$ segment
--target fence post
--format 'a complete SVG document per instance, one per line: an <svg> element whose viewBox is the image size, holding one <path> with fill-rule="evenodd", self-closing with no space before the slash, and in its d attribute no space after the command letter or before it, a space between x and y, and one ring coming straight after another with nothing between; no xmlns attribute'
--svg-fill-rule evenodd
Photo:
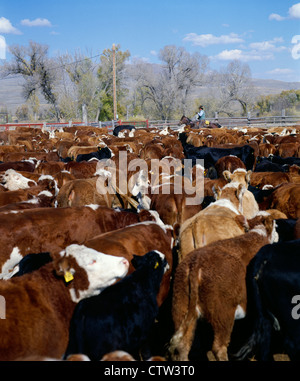
<svg viewBox="0 0 300 381"><path fill-rule="evenodd" d="M286 111L285 109L282 109L281 114L281 123L285 123Z"/></svg>
<svg viewBox="0 0 300 381"><path fill-rule="evenodd" d="M215 112L215 122L219 123L218 122L218 112Z"/></svg>
<svg viewBox="0 0 300 381"><path fill-rule="evenodd" d="M250 125L251 121L250 122L251 116L251 112L248 112L247 115L247 124Z"/></svg>
<svg viewBox="0 0 300 381"><path fill-rule="evenodd" d="M70 120L69 123L69 127L72 127L72 120Z"/></svg>

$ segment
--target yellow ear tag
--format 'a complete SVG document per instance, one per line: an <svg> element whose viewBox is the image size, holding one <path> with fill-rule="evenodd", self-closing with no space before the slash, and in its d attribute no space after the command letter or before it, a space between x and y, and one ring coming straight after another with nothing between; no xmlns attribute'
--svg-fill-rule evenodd
<svg viewBox="0 0 300 381"><path fill-rule="evenodd" d="M159 265L159 263L157 261L154 267L155 270Z"/></svg>
<svg viewBox="0 0 300 381"><path fill-rule="evenodd" d="M67 283L73 280L74 278L71 272L67 271L66 273L65 271L64 277L66 283L67 281Z"/></svg>

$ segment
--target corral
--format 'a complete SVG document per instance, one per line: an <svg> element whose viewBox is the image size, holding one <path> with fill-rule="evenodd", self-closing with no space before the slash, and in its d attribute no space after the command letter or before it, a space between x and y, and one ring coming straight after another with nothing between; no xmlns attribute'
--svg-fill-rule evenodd
<svg viewBox="0 0 300 381"><path fill-rule="evenodd" d="M63 358L67 349L69 326L75 306L79 312L84 299L94 297L111 287L106 293L118 302L115 321L106 314L95 315L98 309L89 308L89 321L103 319L103 326L112 328L105 334L112 352L127 350L117 346L120 341L116 336L122 322L120 303L126 305L126 321L134 342L135 360L147 360L155 357L168 360L232 360L252 334L251 327L255 326L255 303L251 303L248 311L246 281L248 265L263 246L267 250L279 241L282 246L293 247L290 242L300 239L300 125L268 128L244 127L192 128L188 125L179 125L175 128L121 128L112 135L106 127L76 126L50 130L23 126L1 132L0 228L2 233L0 255L0 291L4 301L5 311L0 310L0 360ZM151 287L151 314L137 312L133 302L136 297L143 298L137 285L116 296L120 287L114 287L121 278L126 279L135 271L133 258L146 255L150 252L158 253L167 263L164 274L159 277L160 287ZM280 330L281 315L292 314L294 306L291 300L285 300L285 311L278 309L269 314L276 334ZM154 276L161 261L153 261L141 275L146 286L150 284L145 277ZM29 311L34 310L34 318L26 319L18 303L11 303L12 296L22 294L22 307ZM42 344L31 339L27 346L28 333L38 328ZM97 256L114 256L115 261L98 264ZM270 353L284 353L285 346L280 342ZM12 326L23 326L15 341ZM300 282L293 286L294 295L300 294ZM44 265L40 255L46 252L49 262ZM297 358L300 348L296 348L289 358ZM86 355L83 348L69 355ZM49 331L57 327L60 333L49 336ZM35 320L43 316L43 324L36 326ZM22 261L29 258L24 271ZM92 327L85 327L85 331L94 331ZM77 330L76 334L79 338L83 332ZM113 301L109 309L114 312ZM65 308L68 313L62 318ZM252 356L256 356L254 345Z"/></svg>

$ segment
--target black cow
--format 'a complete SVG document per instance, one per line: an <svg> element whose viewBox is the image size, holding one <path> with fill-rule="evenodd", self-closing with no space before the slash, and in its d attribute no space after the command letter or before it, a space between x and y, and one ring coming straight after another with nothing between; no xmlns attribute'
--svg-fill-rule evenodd
<svg viewBox="0 0 300 381"><path fill-rule="evenodd" d="M218 159L225 156L233 155L239 157L243 162L248 170L252 170L254 166L255 161L254 148L248 145L238 147L228 148L220 148L203 146L199 147L195 147L189 144L184 144L184 152L186 159L193 159L193 164L196 163L196 159L204 159L204 165L207 169L214 166Z"/></svg>
<svg viewBox="0 0 300 381"><path fill-rule="evenodd" d="M163 275L168 266L164 255L156 251L152 251L142 256L134 256L132 263L136 270L132 273L115 284L107 288L100 294L80 301L76 307L70 324L69 341L64 357L67 358L70 354L81 353L85 354L92 360L100 360L104 354L120 349L129 353L135 358L139 358L139 353L145 343L152 328L159 311L156 298Z"/></svg>
<svg viewBox="0 0 300 381"><path fill-rule="evenodd" d="M279 242L283 241L287 241L294 240L298 238L300 238L296 236L295 228L297 220L298 219L276 219L276 230L279 236Z"/></svg>
<svg viewBox="0 0 300 381"><path fill-rule="evenodd" d="M253 325L252 333L247 342L234 357L240 360L250 356L255 356L256 360L263 361L273 360L273 353L285 353L289 356L291 360L300 360L300 258L300 239L284 242L279 242L275 244L270 244L263 246L248 265L246 278L247 290L247 315Z"/></svg>
<svg viewBox="0 0 300 381"><path fill-rule="evenodd" d="M121 125L116 127L115 127L113 131L113 135L116 136L118 136L119 132L123 130L128 130L130 131L135 130L135 126L131 125Z"/></svg>
<svg viewBox="0 0 300 381"><path fill-rule="evenodd" d="M279 164L275 162L272 162L269 158L261 157L257 157L257 159L255 167L254 172L288 172L288 170L289 166L285 164Z"/></svg>
<svg viewBox="0 0 300 381"><path fill-rule="evenodd" d="M42 253L34 254L32 253L27 255L23 257L15 268L15 271L13 277L17 277L34 271L37 270L46 264L52 261L53 260L49 252L44 252Z"/></svg>
<svg viewBox="0 0 300 381"><path fill-rule="evenodd" d="M268 189L263 189L257 188L249 184L248 186L248 190L254 195L255 199L259 205L261 204L268 199L277 187Z"/></svg>
<svg viewBox="0 0 300 381"><path fill-rule="evenodd" d="M283 158L279 156L275 155L270 155L269 158L273 163L276 163L282 165L286 164L287 165L292 165L296 164L296 165L300 166L300 158L295 157L291 157Z"/></svg>
<svg viewBox="0 0 300 381"><path fill-rule="evenodd" d="M85 161L89 161L90 159L94 159L94 158L98 160L107 159L111 158L111 150L107 147L103 147L105 148L98 148L98 150L94 152L86 154L78 154L76 158L77 163L78 162Z"/></svg>

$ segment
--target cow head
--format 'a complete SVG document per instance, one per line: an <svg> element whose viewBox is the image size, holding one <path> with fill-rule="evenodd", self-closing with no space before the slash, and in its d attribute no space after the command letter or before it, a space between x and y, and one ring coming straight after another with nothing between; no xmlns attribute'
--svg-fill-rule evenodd
<svg viewBox="0 0 300 381"><path fill-rule="evenodd" d="M131 192L133 196L137 196L139 193L143 194L147 193L149 185L148 174L144 170L140 170L135 177L135 183L132 185Z"/></svg>
<svg viewBox="0 0 300 381"><path fill-rule="evenodd" d="M21 189L26 189L30 187L32 185L36 185L35 181L32 180L25 177L21 174L17 172L13 169L8 169L3 176L1 183L5 186L4 187L10 191L13 191Z"/></svg>
<svg viewBox="0 0 300 381"><path fill-rule="evenodd" d="M276 230L276 222L274 218L267 212L263 211L261 211L257 213L257 215L253 218L248 220L249 227L252 231L254 230L259 231L267 237L269 242L272 243L278 242L279 238L279 236Z"/></svg>
<svg viewBox="0 0 300 381"><path fill-rule="evenodd" d="M146 266L153 270L153 271L156 270L158 272L162 272L163 275L169 268L169 266L164 254L156 250L154 250L149 252L142 256L137 255L133 254L133 258L131 261L135 269L138 269L142 267Z"/></svg>
<svg viewBox="0 0 300 381"><path fill-rule="evenodd" d="M55 261L55 270L57 275L63 277L67 287L69 287L72 300L77 303L82 299L90 296L99 294L104 289L126 275L129 268L129 263L124 257L120 257L104 254L83 245L72 244L62 251L60 252L59 256Z"/></svg>
<svg viewBox="0 0 300 381"><path fill-rule="evenodd" d="M231 172L227 170L223 171L223 175L227 182L242 184L243 184L247 189L250 182L250 179L252 171L250 170L246 171L245 169L239 168L232 173Z"/></svg>
<svg viewBox="0 0 300 381"><path fill-rule="evenodd" d="M243 212L243 199L246 189L244 185L243 184L239 184L234 182L235 183L230 183L226 185L222 188L214 189L213 187L214 196L216 200L226 200L230 202L238 213L242 214Z"/></svg>

